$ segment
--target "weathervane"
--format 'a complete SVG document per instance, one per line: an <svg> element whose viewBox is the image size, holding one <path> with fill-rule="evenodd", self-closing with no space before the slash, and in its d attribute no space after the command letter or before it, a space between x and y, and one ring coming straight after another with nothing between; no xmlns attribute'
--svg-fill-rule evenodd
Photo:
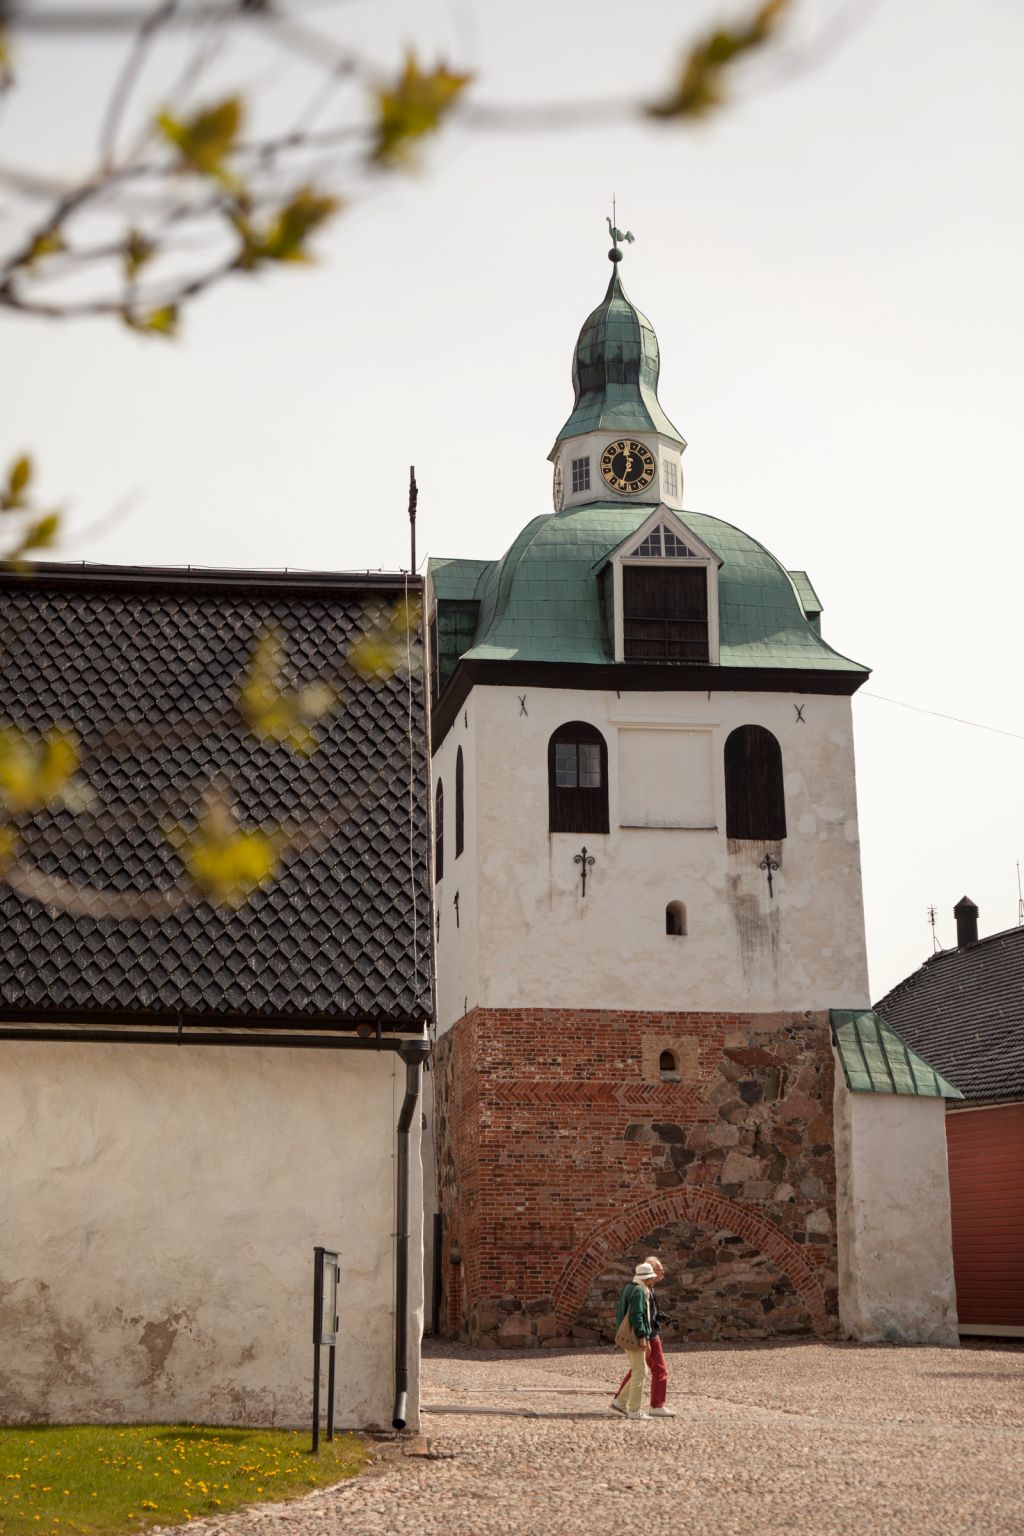
<svg viewBox="0 0 1024 1536"><path fill-rule="evenodd" d="M613 212L611 216L606 218L613 244L612 248L607 255L614 264L622 259L622 253L619 248L619 242L634 243L635 237L631 230L621 231L616 224L616 201L613 194Z"/></svg>

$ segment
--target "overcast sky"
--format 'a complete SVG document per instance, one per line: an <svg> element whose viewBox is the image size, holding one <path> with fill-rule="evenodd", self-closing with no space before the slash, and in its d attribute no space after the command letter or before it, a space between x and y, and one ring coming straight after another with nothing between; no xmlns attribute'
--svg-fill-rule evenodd
<svg viewBox="0 0 1024 1536"><path fill-rule="evenodd" d="M685 505L742 526L790 567L806 567L823 601L826 638L875 670L854 706L871 981L876 998L931 953L926 907L937 905L939 941L954 943L953 904L966 892L980 905L983 934L1017 922L1017 859L1024 861L1021 797L1024 740L916 713L880 696L1024 736L1020 682L1021 486L1024 228L1020 159L1024 136L1024 4L1019 0L798 0L797 64L751 70L736 105L698 130L603 122L574 132L451 132L432 146L421 175L358 183L350 207L319 243L319 266L222 287L190 311L179 343L141 340L106 320L54 325L4 317L0 334L0 458L30 447L44 469L44 491L71 508L62 557L117 562L356 568L407 564L407 466L418 469L421 554L495 557L550 500L549 448L571 405L570 363L577 331L608 283L606 212L614 190L621 224L637 234L622 268L626 290L656 325L662 351L661 401L686 438ZM709 17L742 13L748 0L517 1L351 0L316 17L370 57L393 65L406 41L478 71L481 102L650 97L665 89L683 45ZM117 54L108 44L25 44L21 80L0 124L0 154L63 171L83 163ZM219 78L262 96L268 113L303 102L313 77L256 42L240 43ZM807 61L799 47L840 25L844 35ZM160 105L160 64L139 91L146 111ZM128 495L131 514L89 534Z"/></svg>

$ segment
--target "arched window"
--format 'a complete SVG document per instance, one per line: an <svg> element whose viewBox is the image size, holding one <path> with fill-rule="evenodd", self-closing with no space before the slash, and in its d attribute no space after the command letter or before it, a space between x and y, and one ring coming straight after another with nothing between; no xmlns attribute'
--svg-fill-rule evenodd
<svg viewBox="0 0 1024 1536"><path fill-rule="evenodd" d="M455 858L459 859L464 847L464 766L463 751L460 745L457 751L455 777Z"/></svg>
<svg viewBox="0 0 1024 1536"><path fill-rule="evenodd" d="M443 876L443 842L444 800L443 783L439 779L435 795L435 813L434 828L435 850L435 881L440 881Z"/></svg>
<svg viewBox="0 0 1024 1536"><path fill-rule="evenodd" d="M586 722L574 721L560 726L550 737L548 753L549 791L549 832L604 833L609 831L606 741L599 730Z"/></svg>
<svg viewBox="0 0 1024 1536"><path fill-rule="evenodd" d="M671 936L685 936L687 932L686 909L684 904L680 901L673 901L666 906L666 935Z"/></svg>
<svg viewBox="0 0 1024 1536"><path fill-rule="evenodd" d="M663 1050L659 1057L659 1072L662 1078L678 1076L678 1065L675 1053L670 1050Z"/></svg>
<svg viewBox="0 0 1024 1536"><path fill-rule="evenodd" d="M744 725L734 730L727 738L724 755L726 802L726 830L728 838L743 839L776 840L786 838L786 822L781 747L773 734L762 726Z"/></svg>

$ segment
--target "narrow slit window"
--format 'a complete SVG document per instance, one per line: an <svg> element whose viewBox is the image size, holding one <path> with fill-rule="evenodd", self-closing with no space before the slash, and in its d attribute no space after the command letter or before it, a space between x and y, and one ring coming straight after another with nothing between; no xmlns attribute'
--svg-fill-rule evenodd
<svg viewBox="0 0 1024 1536"><path fill-rule="evenodd" d="M675 1053L670 1050L665 1050L660 1053L659 1060L659 1073L662 1078L678 1078L678 1063Z"/></svg>
<svg viewBox="0 0 1024 1536"><path fill-rule="evenodd" d="M464 848L464 762L462 746L457 749L455 781L455 859L459 858Z"/></svg>
<svg viewBox="0 0 1024 1536"><path fill-rule="evenodd" d="M434 837L435 859L435 881L440 881L443 876L443 842L444 800L443 783L439 779L435 795Z"/></svg>

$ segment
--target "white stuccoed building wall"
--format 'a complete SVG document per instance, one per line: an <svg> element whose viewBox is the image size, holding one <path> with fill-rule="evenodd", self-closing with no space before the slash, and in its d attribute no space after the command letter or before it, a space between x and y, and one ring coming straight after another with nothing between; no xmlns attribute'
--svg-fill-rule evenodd
<svg viewBox="0 0 1024 1536"><path fill-rule="evenodd" d="M394 1398L395 1127L405 1088L405 1065L391 1052L4 1042L0 1047L0 1411L5 1422L181 1422L305 1426L311 1417L313 1246L339 1249L342 1269L336 1404L339 1426L390 1425ZM409 1425L418 1425L422 1280L420 1114L410 1129L411 1180Z"/></svg>
<svg viewBox="0 0 1024 1536"><path fill-rule="evenodd" d="M477 686L433 759L445 787L445 874L436 891L441 914L438 954L439 1028L444 1029L471 1007L627 1008L725 1012L868 1006L850 700L826 694L801 698L805 723L796 722L793 697L767 693L647 693ZM730 843L725 834L724 744L731 730L747 723L770 729L782 745L788 837L779 844ZM548 834L548 741L555 728L576 719L600 728L609 749L609 834ZM461 744L466 762L466 847L461 859L453 859L455 754ZM659 803L701 829L620 826L655 813ZM665 908L674 899L687 906L687 937L670 939L665 933ZM574 856L585 842L594 859L584 899ZM759 863L769 847L780 860L772 898ZM455 927L452 900L460 892L460 928Z"/></svg>

